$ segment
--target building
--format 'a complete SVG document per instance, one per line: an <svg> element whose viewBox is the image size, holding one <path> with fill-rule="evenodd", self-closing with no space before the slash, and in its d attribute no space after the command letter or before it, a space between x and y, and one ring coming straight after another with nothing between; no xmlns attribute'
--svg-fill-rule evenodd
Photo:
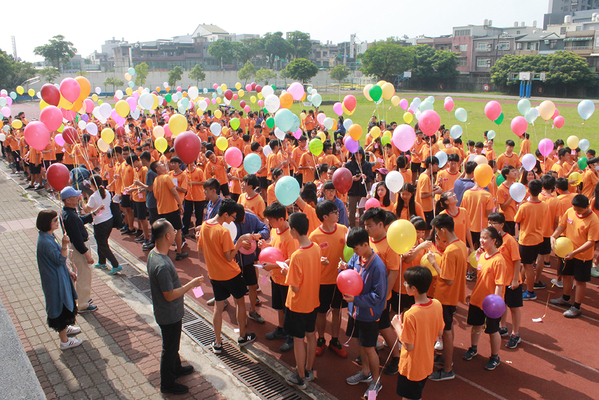
<svg viewBox="0 0 599 400"><path fill-rule="evenodd" d="M522 36L516 39L516 48L515 55L546 55L551 54L557 51L564 50L564 38L553 32L542 32L540 33L534 33Z"/></svg>
<svg viewBox="0 0 599 400"><path fill-rule="evenodd" d="M599 12L599 0L549 0L549 13L544 15L544 21L543 26L545 30L550 25L560 24L567 15L574 18L577 14L579 18L585 18L588 12Z"/></svg>

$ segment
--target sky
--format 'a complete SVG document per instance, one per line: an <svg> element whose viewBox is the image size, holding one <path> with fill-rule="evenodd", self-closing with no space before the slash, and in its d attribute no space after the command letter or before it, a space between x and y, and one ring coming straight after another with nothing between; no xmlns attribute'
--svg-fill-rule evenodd
<svg viewBox="0 0 599 400"><path fill-rule="evenodd" d="M0 28L0 49L12 55L11 36L15 36L18 56L25 61L43 61L32 52L36 46L46 44L51 37L60 34L73 43L79 54L86 58L95 50L100 51L105 40L116 38L131 42L167 39L179 35L191 34L199 24L214 24L231 33L244 34L262 34L279 31L285 32L298 30L310 33L312 39L336 42L349 41L350 34L356 34L359 40L371 42L393 36L435 36L451 34L453 26L482 25L485 19L491 19L495 27L512 26L515 21L524 22L530 27L535 19L542 29L543 15L547 12L549 0L423 0L417 1L395 0L309 0L295 1L265 0L256 1L228 0L224 2L182 1L167 2L154 0L130 1L105 0L83 4L78 2L29 0L23 4L8 0L2 7L2 24ZM26 12L25 7L35 12Z"/></svg>

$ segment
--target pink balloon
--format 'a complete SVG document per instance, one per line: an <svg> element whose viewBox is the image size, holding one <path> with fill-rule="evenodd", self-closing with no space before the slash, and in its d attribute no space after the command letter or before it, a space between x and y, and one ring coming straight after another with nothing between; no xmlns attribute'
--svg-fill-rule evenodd
<svg viewBox="0 0 599 400"><path fill-rule="evenodd" d="M511 128L512 130L516 135L521 136L525 133L528 127L528 123L524 117L522 116L517 116L512 120L511 124Z"/></svg>
<svg viewBox="0 0 599 400"><path fill-rule="evenodd" d="M181 92L182 90L181 86L179 86L176 88L177 92Z"/></svg>
<svg viewBox="0 0 599 400"><path fill-rule="evenodd" d="M26 142L32 147L39 151L41 151L45 148L48 143L50 139L50 132L44 123L38 121L34 121L29 123L26 127L24 133Z"/></svg>
<svg viewBox="0 0 599 400"><path fill-rule="evenodd" d="M565 122L564 117L560 116L558 116L554 118L554 123L555 127L559 129L563 126Z"/></svg>
<svg viewBox="0 0 599 400"><path fill-rule="evenodd" d="M243 159L243 155L241 151L236 147L230 147L230 148L226 150L224 156L226 163L232 167L236 168L240 166L242 163Z"/></svg>
<svg viewBox="0 0 599 400"><path fill-rule="evenodd" d="M285 260L284 255L280 249L273 247L267 247L260 251L259 260L260 263L275 263L278 261L284 262Z"/></svg>
<svg viewBox="0 0 599 400"><path fill-rule="evenodd" d="M164 125L165 137L171 137L172 135L172 133L168 125Z"/></svg>
<svg viewBox="0 0 599 400"><path fill-rule="evenodd" d="M556 108L554 113L551 119L555 120L557 116L558 117L560 115L559 110Z"/></svg>
<svg viewBox="0 0 599 400"><path fill-rule="evenodd" d="M233 100L237 100L238 98L238 94L233 94Z"/></svg>
<svg viewBox="0 0 599 400"><path fill-rule="evenodd" d="M137 99L133 97L128 97L126 101L129 105L130 109L131 112L135 110L137 107Z"/></svg>
<svg viewBox="0 0 599 400"><path fill-rule="evenodd" d="M434 135L438 130L440 126L440 118L438 113L433 110L425 110L420 116L419 123L419 127L425 135L430 136Z"/></svg>
<svg viewBox="0 0 599 400"><path fill-rule="evenodd" d="M211 100L212 104L216 104L216 99L212 98L214 99Z"/></svg>
<svg viewBox="0 0 599 400"><path fill-rule="evenodd" d="M337 102L333 105L333 111L339 116L341 116L343 113L343 108L341 103Z"/></svg>
<svg viewBox="0 0 599 400"><path fill-rule="evenodd" d="M414 144L416 138L414 129L410 125L406 124L402 124L397 127L394 131L392 137L392 144L400 150L405 152L411 149Z"/></svg>
<svg viewBox="0 0 599 400"><path fill-rule="evenodd" d="M494 121L498 119L501 114L502 110L501 105L496 101L492 100L487 103L484 110L486 116L492 121Z"/></svg>
<svg viewBox="0 0 599 400"><path fill-rule="evenodd" d="M59 108L54 106L49 105L42 109L40 113L40 121L43 122L50 131L54 131L58 129L62 125L63 119L63 114Z"/></svg>
<svg viewBox="0 0 599 400"><path fill-rule="evenodd" d="M9 118L11 114L11 112L10 108L5 106L4 108L3 106L1 110L0 108L0 111L4 117Z"/></svg>
<svg viewBox="0 0 599 400"><path fill-rule="evenodd" d="M11 97L7 97L6 99L8 107L9 106L11 106L13 102L13 99Z"/></svg>
<svg viewBox="0 0 599 400"><path fill-rule="evenodd" d="M293 136L297 139L298 139L302 136L302 132L301 128L297 128L299 129L293 133Z"/></svg>
<svg viewBox="0 0 599 400"><path fill-rule="evenodd" d="M57 134L54 139L56 144L58 144L60 146L64 146L65 144L65 142L62 136L62 134Z"/></svg>
<svg viewBox="0 0 599 400"><path fill-rule="evenodd" d="M291 94L294 100L297 101L301 100L304 95L304 90L303 85L298 82L293 82L290 86L287 91Z"/></svg>
<svg viewBox="0 0 599 400"><path fill-rule="evenodd" d="M543 157L547 157L553 150L554 148L554 144L550 139L546 138L543 138L539 143L538 148Z"/></svg>
<svg viewBox="0 0 599 400"><path fill-rule="evenodd" d="M326 118L326 115L322 112L318 114L317 119L318 123L322 126L323 126L323 123Z"/></svg>
<svg viewBox="0 0 599 400"><path fill-rule="evenodd" d="M246 84L245 88L247 92L249 92L253 89L252 88L251 84Z"/></svg>
<svg viewBox="0 0 599 400"><path fill-rule="evenodd" d="M239 252L245 255L249 255L254 253L256 249L257 245L255 240L251 240L250 243L250 249L246 249L242 246L241 248L240 246Z"/></svg>
<svg viewBox="0 0 599 400"><path fill-rule="evenodd" d="M259 100L258 103L258 104L261 108L262 106L263 108L264 102L263 100Z"/></svg>
<svg viewBox="0 0 599 400"><path fill-rule="evenodd" d="M345 142L345 146L348 151L353 154L357 152L359 147L359 142L354 140L350 135L346 136Z"/></svg>
<svg viewBox="0 0 599 400"><path fill-rule="evenodd" d="M444 107L446 111L451 112L453 110L454 106L454 101L451 99L448 100L444 102Z"/></svg>
<svg viewBox="0 0 599 400"><path fill-rule="evenodd" d="M70 102L73 103L77 100L81 92L81 88L79 83L75 79L71 78L65 78L60 85L60 91L63 97Z"/></svg>
<svg viewBox="0 0 599 400"><path fill-rule="evenodd" d="M379 200L375 198L370 198L372 199L367 200L365 204L365 209L367 210L371 208L380 208L381 206L380 202Z"/></svg>
<svg viewBox="0 0 599 400"><path fill-rule="evenodd" d="M213 89L215 89L215 90L220 86L216 83L213 84Z"/></svg>
<svg viewBox="0 0 599 400"><path fill-rule="evenodd" d="M138 92L133 92L132 96L137 99L139 99L140 95Z"/></svg>
<svg viewBox="0 0 599 400"><path fill-rule="evenodd" d="M72 110L69 110L61 109L62 113L62 116L68 121L73 121L76 115L76 112Z"/></svg>
<svg viewBox="0 0 599 400"><path fill-rule="evenodd" d="M165 122L169 122L170 118L170 116L168 115L163 115L163 120L164 118Z"/></svg>
<svg viewBox="0 0 599 400"><path fill-rule="evenodd" d="M84 102L85 107L85 111L86 113L90 113L93 112L94 106L94 104L92 100L90 99L85 99Z"/></svg>
<svg viewBox="0 0 599 400"><path fill-rule="evenodd" d="M400 106L404 111L407 110L409 104L407 99L401 99L399 105L400 103Z"/></svg>
<svg viewBox="0 0 599 400"><path fill-rule="evenodd" d="M347 269L340 272L337 277L336 281L338 288L341 293L350 295L357 296L361 294L363 289L363 281L359 273L352 269Z"/></svg>
<svg viewBox="0 0 599 400"><path fill-rule="evenodd" d="M247 113L249 113L251 110L250 106L248 105L247 104L244 108L244 111Z"/></svg>

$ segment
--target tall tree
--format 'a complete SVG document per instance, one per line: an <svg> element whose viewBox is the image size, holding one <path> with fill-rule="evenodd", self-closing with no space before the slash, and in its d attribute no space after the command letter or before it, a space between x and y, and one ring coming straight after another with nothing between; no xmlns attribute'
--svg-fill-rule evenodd
<svg viewBox="0 0 599 400"><path fill-rule="evenodd" d="M168 80L168 84L172 87L176 85L177 81L181 80L183 76L183 71L181 67L179 66L175 66L171 71L169 71Z"/></svg>
<svg viewBox="0 0 599 400"><path fill-rule="evenodd" d="M235 58L236 53L235 50L242 44L228 41L220 39L211 44L208 49L208 53L213 57L219 62L221 66L221 70L224 70L224 64L231 64Z"/></svg>
<svg viewBox="0 0 599 400"><path fill-rule="evenodd" d="M416 81L423 87L435 87L438 83L456 78L460 74L457 70L457 58L456 54L450 51L436 50L433 47L425 45L418 45L413 48L414 56L414 64L412 68L412 80Z"/></svg>
<svg viewBox="0 0 599 400"><path fill-rule="evenodd" d="M346 69L344 65L340 64L336 66L330 72L329 74L331 79L338 81L339 94L339 98L340 100L340 95L341 83L350 73L350 71Z"/></svg>
<svg viewBox="0 0 599 400"><path fill-rule="evenodd" d="M361 57L363 67L361 69L366 76L374 76L381 80L392 81L398 75L410 69L413 65L414 57L411 49L407 47L402 47L398 42L390 38L385 41L376 42L371 45Z"/></svg>
<svg viewBox="0 0 599 400"><path fill-rule="evenodd" d="M290 62L285 69L287 71L286 75L292 79L295 79L305 83L313 77L318 73L318 67L314 63L309 60L301 58L297 58Z"/></svg>
<svg viewBox="0 0 599 400"><path fill-rule="evenodd" d="M296 30L287 34L287 40L291 46L291 55L295 58L308 58L311 54L312 47L312 43L310 39L310 34Z"/></svg>
<svg viewBox="0 0 599 400"><path fill-rule="evenodd" d="M49 83L55 83L55 81L61 73L56 68L52 67L46 67L38 71L39 76L43 79Z"/></svg>
<svg viewBox="0 0 599 400"><path fill-rule="evenodd" d="M75 55L77 51L72 42L66 41L64 35L57 35L50 39L48 44L35 47L34 54L42 56L47 60L55 67L61 71L63 70L62 65L70 60Z"/></svg>
<svg viewBox="0 0 599 400"><path fill-rule="evenodd" d="M147 63L143 62L135 66L136 75L135 76L135 84L138 86L142 86L145 84L149 71L149 67Z"/></svg>
<svg viewBox="0 0 599 400"><path fill-rule="evenodd" d="M124 85L124 83L121 79L113 77L107 77L103 83L105 87L111 85L112 85L113 89L113 92L115 92L116 87L118 87Z"/></svg>
<svg viewBox="0 0 599 400"><path fill-rule="evenodd" d="M275 79L277 77L277 73L271 70L262 68L255 73L256 81L259 82L264 82L265 85L267 85L271 79Z"/></svg>
<svg viewBox="0 0 599 400"><path fill-rule="evenodd" d="M196 64L189 73L188 77L196 82L196 86L198 86L198 84L206 79L206 75L204 71L200 65Z"/></svg>
<svg viewBox="0 0 599 400"><path fill-rule="evenodd" d="M247 61L244 66L238 73L238 77L239 79L244 81L244 86L248 79L250 79L256 75L256 70L253 64L249 61Z"/></svg>
<svg viewBox="0 0 599 400"><path fill-rule="evenodd" d="M14 60L13 57L0 49L0 87L8 89L13 88L22 84L27 80L35 76L35 70L30 63L22 62L19 60Z"/></svg>
<svg viewBox="0 0 599 400"><path fill-rule="evenodd" d="M272 69L276 57L283 60L292 52L292 45L283 38L283 32L276 32L274 33L267 33L264 37L264 43L265 53L268 57L269 63L269 68Z"/></svg>

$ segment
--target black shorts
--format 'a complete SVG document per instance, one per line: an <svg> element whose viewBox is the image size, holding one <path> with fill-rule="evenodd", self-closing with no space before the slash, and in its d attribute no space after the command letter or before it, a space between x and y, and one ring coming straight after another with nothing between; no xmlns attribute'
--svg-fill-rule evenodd
<svg viewBox="0 0 599 400"><path fill-rule="evenodd" d="M491 318L487 317L483 310L480 308L471 304L470 304L468 309L467 324L473 326L481 326L486 325L484 332L488 334L492 334L499 331L500 321L501 318Z"/></svg>
<svg viewBox="0 0 599 400"><path fill-rule="evenodd" d="M519 251L521 259L522 264L528 265L532 265L536 260L538 256L540 247L543 243L542 242L539 244L530 246L526 245L519 244Z"/></svg>
<svg viewBox="0 0 599 400"><path fill-rule="evenodd" d="M434 218L434 212L432 211L426 211L425 213L424 211L425 220L427 224L427 230L429 230L432 228L431 223Z"/></svg>
<svg viewBox="0 0 599 400"><path fill-rule="evenodd" d="M444 331L450 331L452 330L453 318L454 315L457 310L457 306L446 305L442 305L443 315L443 319L445 324Z"/></svg>
<svg viewBox="0 0 599 400"><path fill-rule="evenodd" d="M256 267L252 264L251 264L244 266L242 269L242 274L244 279L247 286L250 286L257 285L258 281L257 282Z"/></svg>
<svg viewBox="0 0 599 400"><path fill-rule="evenodd" d="M346 331L346 336L358 338L359 344L362 347L368 348L375 347L377 343L378 339L379 331L379 321L368 321L370 322L355 320L350 315L348 318L348 323Z"/></svg>
<svg viewBox="0 0 599 400"><path fill-rule="evenodd" d="M139 220L146 220L147 216L147 209L145 201L137 202L133 201L135 202L132 202L134 213L134 217Z"/></svg>
<svg viewBox="0 0 599 400"><path fill-rule="evenodd" d="M163 218L170 222L174 229L178 230L182 229L182 223L181 216L179 210L177 210L167 214L159 214L159 218Z"/></svg>
<svg viewBox="0 0 599 400"><path fill-rule="evenodd" d="M346 308L348 303L343 300L343 295L338 289L336 284L330 284L324 285L320 284L319 297L320 304L317 308L317 312L322 314L328 312L330 308L337 309Z"/></svg>
<svg viewBox="0 0 599 400"><path fill-rule="evenodd" d="M579 282L588 282L591 280L591 276L592 260L583 261L575 258L574 259L566 260L565 266L561 258L558 269L558 275L569 276L574 276L574 279Z"/></svg>
<svg viewBox="0 0 599 400"><path fill-rule="evenodd" d="M505 221L504 226L504 232L505 232L515 237L515 221Z"/></svg>
<svg viewBox="0 0 599 400"><path fill-rule="evenodd" d="M401 310L398 310L400 294L392 290L392 295L390 300L389 300L387 305L391 307L390 309L396 313L403 312L408 309L415 304L415 300L413 296L410 296L406 294L401 294Z"/></svg>
<svg viewBox="0 0 599 400"><path fill-rule="evenodd" d="M240 196L240 194L234 193L230 193L230 195L231 199L232 199L236 202L238 202L238 200Z"/></svg>
<svg viewBox="0 0 599 400"><path fill-rule="evenodd" d="M391 305L391 299L386 302L386 305L379 319L379 330L383 330L389 328L391 325L390 313Z"/></svg>
<svg viewBox="0 0 599 400"><path fill-rule="evenodd" d="M300 186L300 188L303 184L303 174L298 172L294 174L295 179L297 180Z"/></svg>
<svg viewBox="0 0 599 400"><path fill-rule="evenodd" d="M545 237L543 240L543 241L539 246L539 255L547 255L551 254L552 249L551 248L551 242L549 237Z"/></svg>
<svg viewBox="0 0 599 400"><path fill-rule="evenodd" d="M414 174L418 175L420 173L421 163L416 163L412 162L410 168L414 177ZM405 182L408 183L412 183L410 182Z"/></svg>
<svg viewBox="0 0 599 400"><path fill-rule="evenodd" d="M481 232L477 232L471 231L472 243L474 248L477 249L480 247L480 238ZM471 265L469 264L468 264L469 266Z"/></svg>
<svg viewBox="0 0 599 400"><path fill-rule="evenodd" d="M222 301L228 299L232 295L236 299L242 298L246 295L247 291L247 287L241 273L231 279L223 281L214 280L210 280L213 289L215 301Z"/></svg>
<svg viewBox="0 0 599 400"><path fill-rule="evenodd" d="M52 165L53 161L51 160L43 160L43 163L44 167L46 170Z"/></svg>
<svg viewBox="0 0 599 400"><path fill-rule="evenodd" d="M29 166L29 170L30 174L34 175L36 174L40 174L41 172L41 164L37 165L34 165L30 163Z"/></svg>
<svg viewBox="0 0 599 400"><path fill-rule="evenodd" d="M226 196L230 194L229 187L229 185L227 184L224 184L220 185L220 191L221 191L223 196Z"/></svg>
<svg viewBox="0 0 599 400"><path fill-rule="evenodd" d="M266 176L260 176L262 177L258 177L260 182L260 187L263 189L267 189L268 187L268 180Z"/></svg>
<svg viewBox="0 0 599 400"><path fill-rule="evenodd" d="M428 377L420 381L411 381L406 377L398 373L397 385L396 392L398 396L408 399L418 400L422 398L422 392L425 386Z"/></svg>
<svg viewBox="0 0 599 400"><path fill-rule="evenodd" d="M56 153L56 161L58 162L62 162L64 155L63 153Z"/></svg>
<svg viewBox="0 0 599 400"><path fill-rule="evenodd" d="M287 296L288 292L288 286L277 284L271 280L271 284L272 308L276 310L284 310Z"/></svg>
<svg viewBox="0 0 599 400"><path fill-rule="evenodd" d="M131 201L130 196L128 193L127 195L123 194L121 196L121 200L120 204L122 208L131 208Z"/></svg>
<svg viewBox="0 0 599 400"><path fill-rule="evenodd" d="M317 315L317 310L315 309L309 313L302 313L294 312L285 307L285 314L283 327L285 332L292 337L303 339L306 333L311 333L315 332L315 327Z"/></svg>
<svg viewBox="0 0 599 400"><path fill-rule="evenodd" d="M523 299L522 295L523 291L521 283L516 289L512 289L507 286L504 297L505 303L508 308L516 308L523 307Z"/></svg>

